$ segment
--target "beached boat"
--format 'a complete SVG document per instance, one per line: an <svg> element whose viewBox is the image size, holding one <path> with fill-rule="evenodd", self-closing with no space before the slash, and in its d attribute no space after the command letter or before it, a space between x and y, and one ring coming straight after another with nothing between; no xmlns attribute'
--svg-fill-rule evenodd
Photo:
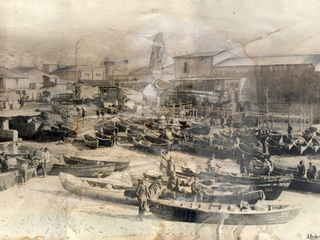
<svg viewBox="0 0 320 240"><path fill-rule="evenodd" d="M279 140L279 144L284 147L285 151L287 152L291 151L292 148L294 144L294 141L290 138L284 135L283 135L281 139Z"/></svg>
<svg viewBox="0 0 320 240"><path fill-rule="evenodd" d="M114 170L115 165L111 163L110 164L102 165L64 165L54 164L52 170L50 174L53 175L57 175L61 172L67 173L79 177L105 177L111 174Z"/></svg>
<svg viewBox="0 0 320 240"><path fill-rule="evenodd" d="M99 143L98 139L87 134L85 135L84 136L84 143L88 146L92 148L98 148Z"/></svg>
<svg viewBox="0 0 320 240"><path fill-rule="evenodd" d="M125 132L127 128L131 127L130 126L130 123L127 121L123 119L119 119L119 122L116 122L116 127L118 127L120 133L121 132Z"/></svg>
<svg viewBox="0 0 320 240"><path fill-rule="evenodd" d="M278 205L266 205L262 207L256 206L250 206L249 209L241 210L238 206L225 204L211 203L198 203L182 202L171 200L158 200L153 200L150 210L153 213L173 220L187 222L195 222L202 223L204 222L218 224L236 225L240 224L249 225L262 225L281 224L286 223L296 217L302 206Z"/></svg>
<svg viewBox="0 0 320 240"><path fill-rule="evenodd" d="M93 184L90 185L87 181L80 178L75 177L69 174L64 173L60 173L59 176L62 185L64 189L72 193L74 193L80 196L107 201L118 203L133 205L138 205L137 197L129 197L125 195L125 189L118 189L120 190L106 188L106 186L93 186Z"/></svg>
<svg viewBox="0 0 320 240"><path fill-rule="evenodd" d="M132 141L132 137L135 137L142 136L142 133L140 133L136 131L129 128L127 128L125 132L126 132L127 136L127 139L131 141Z"/></svg>
<svg viewBox="0 0 320 240"><path fill-rule="evenodd" d="M251 187L245 186L234 186L230 188L225 188L221 187L213 188L210 186L203 188L202 196L201 200L199 195L193 193L185 189L189 187L181 187L180 185L179 189L183 192L176 192L173 198L173 190L168 190L163 194L161 198L164 199L174 198L177 200L184 202L195 202L197 201L205 203L212 203L214 202L219 203L236 204L240 204L241 201L246 201L250 204L254 204L261 200L265 200L265 193L261 190L257 190L253 191Z"/></svg>
<svg viewBox="0 0 320 240"><path fill-rule="evenodd" d="M84 156L80 157L74 156L70 156L64 155L64 160L66 164L73 165L102 165L115 164L114 172L115 171L122 171L126 169L129 166L130 160L124 160L106 159L105 157L97 156Z"/></svg>
<svg viewBox="0 0 320 240"><path fill-rule="evenodd" d="M105 123L103 126L103 133L109 135L111 135L114 131L116 134L117 135L119 131L118 127L110 126L110 124Z"/></svg>
<svg viewBox="0 0 320 240"><path fill-rule="evenodd" d="M257 177L241 176L235 176L231 174L216 173L200 172L200 179L204 179L210 177L215 176L215 181L220 182L227 182L231 184L238 185L251 185L254 190L261 190L265 193L266 200L276 200L281 194L284 189L288 188L293 178L293 175L281 176L261 176Z"/></svg>
<svg viewBox="0 0 320 240"><path fill-rule="evenodd" d="M291 151L294 153L302 155L304 152L308 147L309 146L307 141L304 138L300 137L296 139L295 139L293 143L293 145Z"/></svg>
<svg viewBox="0 0 320 240"><path fill-rule="evenodd" d="M106 135L98 133L99 132L95 132L96 139L99 141L99 145L109 147L113 146L113 141L111 137L111 136Z"/></svg>
<svg viewBox="0 0 320 240"><path fill-rule="evenodd" d="M289 189L294 190L296 190L306 192L320 193L320 180L313 180L304 178L294 177L290 185L289 184Z"/></svg>
<svg viewBox="0 0 320 240"><path fill-rule="evenodd" d="M137 148L151 149L152 145L152 143L148 141L144 140L146 139L141 139L134 137L132 137L132 139L134 146L139 147Z"/></svg>
<svg viewBox="0 0 320 240"><path fill-rule="evenodd" d="M159 132L155 130L151 130L147 128L144 129L144 134L147 135L148 135L155 138L159 138L161 136L161 132L160 134Z"/></svg>

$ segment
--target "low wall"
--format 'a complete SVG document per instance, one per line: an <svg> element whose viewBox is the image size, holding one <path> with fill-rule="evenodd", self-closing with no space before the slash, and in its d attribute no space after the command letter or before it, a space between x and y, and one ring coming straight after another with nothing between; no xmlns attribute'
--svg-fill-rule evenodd
<svg viewBox="0 0 320 240"><path fill-rule="evenodd" d="M6 130L0 129L0 141L12 141L17 142L18 140L18 131L16 130Z"/></svg>

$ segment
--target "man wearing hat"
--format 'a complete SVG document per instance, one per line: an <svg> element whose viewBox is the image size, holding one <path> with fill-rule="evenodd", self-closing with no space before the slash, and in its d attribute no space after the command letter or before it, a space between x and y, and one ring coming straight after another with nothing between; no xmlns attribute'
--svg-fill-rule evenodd
<svg viewBox="0 0 320 240"><path fill-rule="evenodd" d="M138 182L138 187L135 192L137 196L139 205L139 211L138 220L142 221L142 217L147 209L147 199L148 191L147 187L144 183L142 179L139 179Z"/></svg>
<svg viewBox="0 0 320 240"><path fill-rule="evenodd" d="M301 160L298 165L297 167L298 175L300 178L305 178L306 171L306 167L304 162L305 161Z"/></svg>
<svg viewBox="0 0 320 240"><path fill-rule="evenodd" d="M167 168L167 173L166 171L167 176L170 176L168 177L172 176L175 171L175 165L171 156L170 156L168 160L166 161L168 161Z"/></svg>
<svg viewBox="0 0 320 240"><path fill-rule="evenodd" d="M41 167L44 173L43 172L45 178L47 176L46 169L46 165L50 160L50 153L47 147L46 146L43 153L42 151Z"/></svg>
<svg viewBox="0 0 320 240"><path fill-rule="evenodd" d="M9 169L9 165L8 160L9 162L9 156L7 155L5 155L4 160L1 162L2 166L2 172L7 172ZM4 156L4 152L3 155L1 156Z"/></svg>

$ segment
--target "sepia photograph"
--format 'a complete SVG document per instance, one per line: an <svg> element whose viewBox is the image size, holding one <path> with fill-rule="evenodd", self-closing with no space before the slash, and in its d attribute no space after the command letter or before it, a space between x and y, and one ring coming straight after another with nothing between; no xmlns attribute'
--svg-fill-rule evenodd
<svg viewBox="0 0 320 240"><path fill-rule="evenodd" d="M142 240L281 240L320 239L320 57L320 4L313 0L300 1L162 0L103 0L8 0L0 2L0 195L2 211L0 215L0 240L32 239L61 240Z"/></svg>

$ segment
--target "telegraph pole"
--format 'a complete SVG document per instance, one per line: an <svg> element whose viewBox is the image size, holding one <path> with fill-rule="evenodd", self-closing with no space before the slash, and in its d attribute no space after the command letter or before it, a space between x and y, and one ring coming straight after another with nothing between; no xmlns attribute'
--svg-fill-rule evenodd
<svg viewBox="0 0 320 240"><path fill-rule="evenodd" d="M77 60L78 46L79 42L80 44L81 38L76 44L76 56L75 63L76 61L75 66L75 72L76 70L75 74L76 80L75 78L75 83L78 84L78 64Z"/></svg>

